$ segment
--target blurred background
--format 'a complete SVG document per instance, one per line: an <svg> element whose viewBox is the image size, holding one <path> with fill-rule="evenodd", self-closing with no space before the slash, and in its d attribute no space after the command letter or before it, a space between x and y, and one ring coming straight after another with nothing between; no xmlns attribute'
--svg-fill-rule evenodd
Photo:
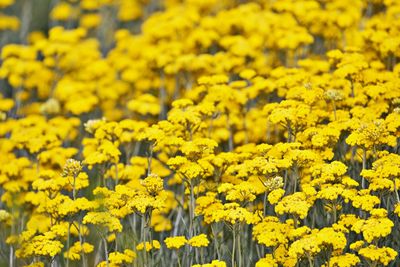
<svg viewBox="0 0 400 267"><path fill-rule="evenodd" d="M62 26L67 29L81 27L87 29L90 36L99 38L103 46L103 52L107 51L112 43L114 30L124 28L128 29L133 33L139 32L141 23L148 16L155 11L160 9L161 1L148 0L85 0L81 1L77 0L67 0L63 1L55 0L0 0L0 48L9 43L28 43L31 39L38 38L42 35L47 33L50 28L57 26ZM175 1L162 1L166 5Z"/></svg>

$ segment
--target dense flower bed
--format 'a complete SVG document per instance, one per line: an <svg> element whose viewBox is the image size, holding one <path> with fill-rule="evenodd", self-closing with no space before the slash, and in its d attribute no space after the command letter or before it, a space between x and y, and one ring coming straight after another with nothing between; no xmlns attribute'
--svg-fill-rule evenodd
<svg viewBox="0 0 400 267"><path fill-rule="evenodd" d="M43 32L32 31L32 23L39 18L28 15L34 0L0 0L0 32L2 40L0 78L0 265L19 266L280 266L289 267L312 266L339 267L366 266L399 266L400 214L400 63L400 2L396 0L299 0L255 1L221 0L87 0L51 1L49 29Z"/></svg>

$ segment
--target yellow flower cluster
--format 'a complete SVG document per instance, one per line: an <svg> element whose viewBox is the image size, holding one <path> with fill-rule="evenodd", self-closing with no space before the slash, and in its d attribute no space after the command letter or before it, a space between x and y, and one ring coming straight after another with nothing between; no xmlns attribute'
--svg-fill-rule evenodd
<svg viewBox="0 0 400 267"><path fill-rule="evenodd" d="M225 267L227 266L225 262L223 261L218 260L214 260L210 263L204 264L197 264L191 266L193 267Z"/></svg>
<svg viewBox="0 0 400 267"><path fill-rule="evenodd" d="M204 234L200 234L200 235L195 236L188 240L188 244L193 247L207 247L209 244L210 243L207 237L208 236Z"/></svg>
<svg viewBox="0 0 400 267"><path fill-rule="evenodd" d="M359 254L363 256L365 258L372 262L379 263L385 266L389 264L390 262L394 260L398 253L396 251L389 247L382 247L380 248L373 245L363 248L359 249Z"/></svg>
<svg viewBox="0 0 400 267"><path fill-rule="evenodd" d="M178 236L174 237L169 237L164 240L165 243L168 249L178 249L185 245L187 242L186 238L183 236Z"/></svg>
<svg viewBox="0 0 400 267"><path fill-rule="evenodd" d="M68 258L71 260L81 260L81 253L85 253L86 254L90 253L94 250L94 246L88 243L85 243L81 244L80 242L76 242L71 246L67 252L64 252L64 257Z"/></svg>
<svg viewBox="0 0 400 267"><path fill-rule="evenodd" d="M155 240L150 241L152 242L139 243L136 247L137 250L139 251L143 250L147 251L160 249L160 245L159 241Z"/></svg>
<svg viewBox="0 0 400 267"><path fill-rule="evenodd" d="M48 5L41 0L0 0L0 266L146 266L228 266L237 267L254 266L311 267L400 266L399 252L400 202L400 25L400 2L393 0L263 0L240 1L232 0L80 0L57 0Z"/></svg>

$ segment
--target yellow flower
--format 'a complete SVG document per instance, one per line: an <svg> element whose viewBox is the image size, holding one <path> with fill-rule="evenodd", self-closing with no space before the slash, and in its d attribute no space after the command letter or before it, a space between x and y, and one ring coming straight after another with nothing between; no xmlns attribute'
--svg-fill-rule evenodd
<svg viewBox="0 0 400 267"><path fill-rule="evenodd" d="M0 8L2 9L9 6L14 4L15 0L1 0L0 3Z"/></svg>
<svg viewBox="0 0 400 267"><path fill-rule="evenodd" d="M381 144L386 144L390 146L396 146L396 139L387 128L386 124L384 120L377 120L369 123L363 123L350 134L346 140L347 143L351 145L358 145L364 148L368 149Z"/></svg>
<svg viewBox="0 0 400 267"><path fill-rule="evenodd" d="M280 215L285 214L283 213L293 214L297 216L301 219L304 219L307 215L309 210L312 205L307 199L307 196L302 192L297 192L293 194L286 196L280 201L278 203L275 207L275 211Z"/></svg>
<svg viewBox="0 0 400 267"><path fill-rule="evenodd" d="M256 223L260 220L260 217L255 213L253 213L244 208L240 207L241 206L237 203L226 203L220 209L213 211L212 216L212 220L216 222L223 221L224 221L233 225L237 223L255 224Z"/></svg>
<svg viewBox="0 0 400 267"><path fill-rule="evenodd" d="M108 212L94 212L92 211L87 213L84 217L82 222L85 224L92 224L106 227L107 228L109 232L118 231L116 232L121 232L123 227L121 224L119 219L113 216Z"/></svg>
<svg viewBox="0 0 400 267"><path fill-rule="evenodd" d="M374 207L380 203L380 199L378 197L367 194L365 195L352 196L352 204L355 208L359 208L366 211L370 211L373 210Z"/></svg>
<svg viewBox="0 0 400 267"><path fill-rule="evenodd" d="M80 26L87 29L95 28L99 26L101 22L101 18L100 14L96 14L92 13L94 14L86 14L81 16L80 19Z"/></svg>
<svg viewBox="0 0 400 267"><path fill-rule="evenodd" d="M61 2L54 7L50 15L53 20L56 20L65 21L69 19L72 19L73 11L73 9L70 4L63 2Z"/></svg>
<svg viewBox="0 0 400 267"><path fill-rule="evenodd" d="M100 262L97 266L99 267L114 266L119 266L132 263L133 261L136 257L136 253L133 251L129 249L125 249L123 253L119 252L113 252L109 253L108 258L108 262L104 261Z"/></svg>
<svg viewBox="0 0 400 267"><path fill-rule="evenodd" d="M275 247L281 244L288 244L288 235L290 228L291 230L291 225L286 223L281 223L277 217L268 216L263 219L263 221L255 225L253 229L253 235L255 240L259 243L264 245L268 247Z"/></svg>
<svg viewBox="0 0 400 267"><path fill-rule="evenodd" d="M139 252L140 251L144 249L148 252L153 249L153 250L157 250L160 249L161 246L159 242L160 241L154 240L150 242L145 241L147 242L144 243L142 242L137 245L136 248Z"/></svg>
<svg viewBox="0 0 400 267"><path fill-rule="evenodd" d="M333 201L337 199L341 194L343 192L343 188L339 185L340 186L330 185L328 183L328 185L320 190L317 195L317 198L325 200Z"/></svg>
<svg viewBox="0 0 400 267"><path fill-rule="evenodd" d="M226 193L226 199L230 201L237 201L241 202L248 201L253 201L256 197L255 192L256 194L256 188L252 183L245 181L243 182L242 182L237 185L233 185L226 183L225 183L218 187L218 192L222 192Z"/></svg>
<svg viewBox="0 0 400 267"><path fill-rule="evenodd" d="M183 236L176 236L174 237L167 237L164 241L167 247L167 248L172 249L178 249L185 245L187 242L186 238Z"/></svg>
<svg viewBox="0 0 400 267"><path fill-rule="evenodd" d="M17 31L20 27L20 20L15 16L9 16L1 14L0 15L0 30L5 31L3 30L8 30ZM9 77L11 85L16 85L16 83L20 83L20 81L18 77L16 76L11 76ZM13 81L13 78L17 79L15 80L17 81Z"/></svg>
<svg viewBox="0 0 400 267"><path fill-rule="evenodd" d="M86 242L81 245L81 243L79 242L75 242L69 249L68 251L64 252L64 257L68 257L71 260L80 260L81 258L81 253L88 254L94 251L94 246Z"/></svg>
<svg viewBox="0 0 400 267"><path fill-rule="evenodd" d="M6 211L7 210L0 210L0 222L6 222L11 218L11 214Z"/></svg>
<svg viewBox="0 0 400 267"><path fill-rule="evenodd" d="M204 264L197 264L191 266L193 267L225 267L227 266L225 262L223 261L218 260L214 260L210 263Z"/></svg>
<svg viewBox="0 0 400 267"><path fill-rule="evenodd" d="M147 192L151 195L156 195L161 191L163 190L163 181L158 175L154 174L150 174L149 176L142 181L142 185L146 188Z"/></svg>
<svg viewBox="0 0 400 267"><path fill-rule="evenodd" d="M365 241L359 240L361 241L357 241L351 244L350 244L349 248L350 246L350 249L357 251L358 251L365 245Z"/></svg>
<svg viewBox="0 0 400 267"><path fill-rule="evenodd" d="M379 248L379 247L372 245L367 246L369 247L361 248L358 252L360 255L374 263L380 263L384 265L385 266L395 259L398 253L393 249L389 247L383 247Z"/></svg>
<svg viewBox="0 0 400 267"><path fill-rule="evenodd" d="M81 170L82 170L82 163L79 161L72 159L68 159L66 162L66 164L64 166L62 175L65 176L71 176L76 177Z"/></svg>
<svg viewBox="0 0 400 267"><path fill-rule="evenodd" d="M394 213L398 216L400 217L400 204L399 203L395 205Z"/></svg>
<svg viewBox="0 0 400 267"><path fill-rule="evenodd" d="M258 267L278 267L278 263L277 262L271 254L267 254L264 258L261 258L258 262L257 261L255 266Z"/></svg>
<svg viewBox="0 0 400 267"><path fill-rule="evenodd" d="M155 96L148 94L144 94L139 97L131 100L130 100L127 105L128 109L132 111L141 115L151 115L155 116L159 114L160 112L160 108L159 101Z"/></svg>
<svg viewBox="0 0 400 267"><path fill-rule="evenodd" d="M282 198L285 193L285 190L280 188L279 188L272 191L268 194L268 201L273 205L278 203L281 198Z"/></svg>
<svg viewBox="0 0 400 267"><path fill-rule="evenodd" d="M394 225L394 224L389 218L383 217L384 218L376 217L372 217L366 220L359 220L355 222L351 229L357 233L362 233L365 240L370 243L374 240L377 239L388 236L391 232Z"/></svg>
<svg viewBox="0 0 400 267"><path fill-rule="evenodd" d="M59 253L60 253L64 245L60 241L56 240L57 236L52 232L45 232L44 234L34 235L34 232L26 231L21 234L21 239L23 243L21 244L20 248L16 250L16 257L27 258L34 256L46 256L53 257Z"/></svg>
<svg viewBox="0 0 400 267"><path fill-rule="evenodd" d="M208 236L204 234L200 234L200 235L195 236L188 240L188 244L193 247L207 247L209 245L209 241L207 237Z"/></svg>
<svg viewBox="0 0 400 267"><path fill-rule="evenodd" d="M315 229L309 234L294 242L290 245L288 254L292 257L296 257L299 258L307 256L307 255L314 256L319 253L327 247L332 247L334 251L341 251L345 248L347 244L347 240L345 236L342 232L338 232L331 228L324 228L320 230Z"/></svg>
<svg viewBox="0 0 400 267"><path fill-rule="evenodd" d="M359 257L353 254L347 253L342 255L336 256L334 256L330 258L329 262L321 266L324 267L331 266L334 267L352 267L357 266L360 262L360 261Z"/></svg>

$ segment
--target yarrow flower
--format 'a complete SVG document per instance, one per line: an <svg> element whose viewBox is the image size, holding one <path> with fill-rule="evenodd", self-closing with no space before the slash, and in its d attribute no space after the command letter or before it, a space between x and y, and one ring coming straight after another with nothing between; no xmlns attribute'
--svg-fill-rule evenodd
<svg viewBox="0 0 400 267"><path fill-rule="evenodd" d="M341 0L319 1L301 0L252 1L214 0L160 1L106 0L57 1L50 8L34 7L35 1L0 0L0 81L0 222L1 250L0 265L21 266L88 266L95 261L98 266L246 266L334 266L339 267L400 265L398 251L400 204L400 160L399 149L400 127L400 1L390 0L351 1ZM50 27L35 27L44 23Z"/></svg>
<svg viewBox="0 0 400 267"><path fill-rule="evenodd" d="M143 242L139 243L136 247L137 250L140 251L145 249L146 252L149 252L151 250L157 250L161 248L159 241L155 240L150 241L152 242L147 242L147 240L144 244Z"/></svg>
<svg viewBox="0 0 400 267"><path fill-rule="evenodd" d="M167 237L164 241L167 247L167 248L172 249L178 249L185 245L187 242L186 238L183 236L176 236L174 237Z"/></svg>
<svg viewBox="0 0 400 267"><path fill-rule="evenodd" d="M207 247L209 244L210 243L207 237L208 236L204 234L200 234L200 235L195 236L188 240L187 242L190 246L195 247Z"/></svg>

